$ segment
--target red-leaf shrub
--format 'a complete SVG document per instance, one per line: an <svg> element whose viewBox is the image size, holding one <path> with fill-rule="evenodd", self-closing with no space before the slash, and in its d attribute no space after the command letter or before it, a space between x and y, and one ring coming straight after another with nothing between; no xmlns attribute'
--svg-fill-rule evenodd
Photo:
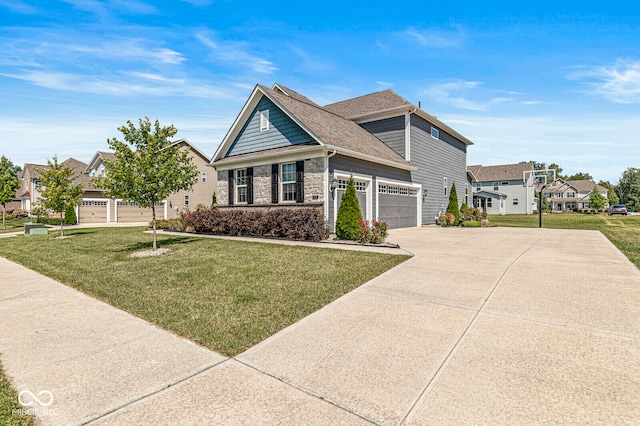
<svg viewBox="0 0 640 426"><path fill-rule="evenodd" d="M215 209L200 209L185 214L182 219L183 223L183 229L188 230L192 229L197 233L208 233L225 235L288 238L286 239L319 241L328 237L328 227L321 209L317 208L290 208L244 209L240 208L228 209L213 208Z"/></svg>

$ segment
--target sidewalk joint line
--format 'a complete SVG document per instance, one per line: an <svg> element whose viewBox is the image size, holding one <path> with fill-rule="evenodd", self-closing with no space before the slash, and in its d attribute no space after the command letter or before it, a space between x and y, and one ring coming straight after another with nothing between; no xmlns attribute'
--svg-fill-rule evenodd
<svg viewBox="0 0 640 426"><path fill-rule="evenodd" d="M511 261L501 274L489 292L486 296L477 310L462 332L451 347L436 370L406 413L402 418L398 424L400 425L404 424L408 417L414 410L418 403L422 398L436 378L440 376L444 368L471 328L476 323L479 316L482 311L513 265L543 239L548 234L545 231L541 236L536 239L530 246Z"/></svg>

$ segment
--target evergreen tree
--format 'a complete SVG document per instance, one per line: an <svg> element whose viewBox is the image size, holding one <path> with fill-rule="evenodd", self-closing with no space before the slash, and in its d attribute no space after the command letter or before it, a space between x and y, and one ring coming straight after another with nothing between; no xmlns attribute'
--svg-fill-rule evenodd
<svg viewBox="0 0 640 426"><path fill-rule="evenodd" d="M445 213L454 215L455 218L454 225L456 225L459 223L460 215L460 211L458 205L458 201L456 189L455 182L454 182L451 189L449 199L449 203Z"/></svg>
<svg viewBox="0 0 640 426"><path fill-rule="evenodd" d="M336 224L336 234L340 239L351 240L358 240L359 234L358 220L362 219L362 215L358 199L356 193L355 184L352 176L348 181L345 193L342 196L340 206L338 210Z"/></svg>
<svg viewBox="0 0 640 426"><path fill-rule="evenodd" d="M68 205L65 211L64 216L64 222L65 224L74 225L77 223L77 217L76 215L74 206L70 205Z"/></svg>

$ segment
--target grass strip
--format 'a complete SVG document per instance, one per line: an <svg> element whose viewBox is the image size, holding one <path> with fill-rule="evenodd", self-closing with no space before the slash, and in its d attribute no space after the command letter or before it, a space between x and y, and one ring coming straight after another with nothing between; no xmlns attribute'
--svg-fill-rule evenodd
<svg viewBox="0 0 640 426"><path fill-rule="evenodd" d="M77 289L227 356L234 356L407 259L407 255L393 255L332 249L238 241L158 234L158 247L169 248L170 252L161 256L142 258L130 258L131 253L151 248L151 236L142 232L143 228L70 229L65 239L56 239L46 235L0 239L0 255Z"/></svg>

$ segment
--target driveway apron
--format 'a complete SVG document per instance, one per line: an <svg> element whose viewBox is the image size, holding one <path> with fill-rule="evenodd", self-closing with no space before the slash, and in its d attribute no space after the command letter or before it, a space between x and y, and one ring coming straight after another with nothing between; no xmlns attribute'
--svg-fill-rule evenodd
<svg viewBox="0 0 640 426"><path fill-rule="evenodd" d="M0 323L0 349L5 368L20 390L49 390L54 396L58 415L40 417L45 424L309 424L640 424L640 272L600 232L503 228L476 229L429 227L393 230L388 240L413 253L414 257L234 358L227 359L1 259L3 278L0 284L0 318L12 318Z"/></svg>

